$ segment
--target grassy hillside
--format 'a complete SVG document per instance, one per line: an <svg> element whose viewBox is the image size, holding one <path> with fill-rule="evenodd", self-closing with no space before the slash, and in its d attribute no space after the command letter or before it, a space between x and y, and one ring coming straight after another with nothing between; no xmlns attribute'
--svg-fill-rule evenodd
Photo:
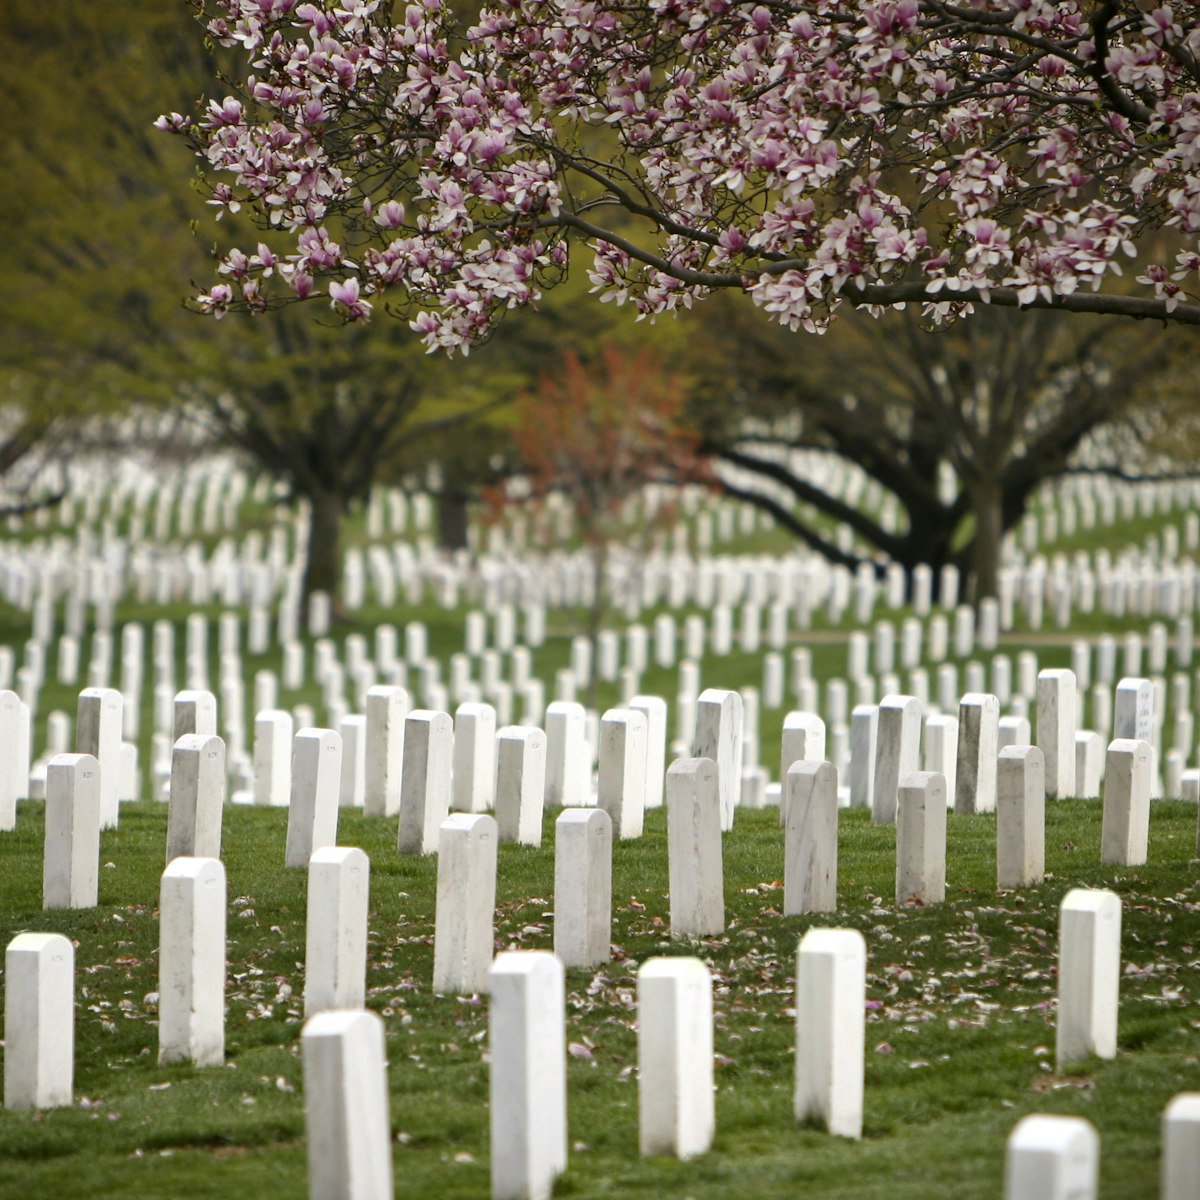
<svg viewBox="0 0 1200 1200"><path fill-rule="evenodd" d="M840 911L822 919L781 917L782 841L775 812L741 812L725 843L727 935L697 944L668 939L665 813L651 814L644 838L615 847L613 962L597 972L568 972L570 1164L555 1194L582 1197L886 1197L997 1196L1006 1135L1021 1114L1033 1111L1084 1114L1102 1134L1102 1194L1109 1200L1153 1195L1160 1111L1174 1093L1200 1087L1200 912L1195 806L1161 801L1153 807L1149 866L1135 870L1098 866L1100 804L1063 800L1048 808L1046 883L1023 892L995 892L993 817L949 817L948 902L935 908L894 904L894 829L872 826L864 812L841 813ZM226 1066L202 1071L156 1065L157 897L165 843L166 809L146 801L122 806L120 829L103 835L99 909L77 913L41 912L42 806L26 801L16 831L0 836L0 938L25 930L63 932L77 943L76 1107L37 1114L0 1112L0 1197L301 1196L306 1190L300 1033L303 985L305 874L282 867L286 811L228 807L223 837L230 899ZM434 996L430 990L436 860L400 857L394 850L395 824L342 809L338 843L364 847L372 861L368 1002L386 1021L398 1194L464 1198L488 1195L486 999ZM717 1138L713 1153L689 1163L638 1159L633 993L637 964L656 954L701 956L716 974ZM791 1116L794 954L800 934L816 924L858 928L868 941L868 988L865 1138L858 1144L795 1128ZM1081 1063L1064 1079L1053 1072L1055 964L1059 904L1068 887L1111 886L1123 901L1120 1053L1115 1061ZM497 948L548 948L552 945L553 839L549 814L543 849L503 847L499 867Z"/></svg>

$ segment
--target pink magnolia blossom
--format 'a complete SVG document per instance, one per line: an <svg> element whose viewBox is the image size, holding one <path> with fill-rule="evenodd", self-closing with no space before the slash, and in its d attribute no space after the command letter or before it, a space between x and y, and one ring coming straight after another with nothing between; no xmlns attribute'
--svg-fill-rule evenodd
<svg viewBox="0 0 1200 1200"><path fill-rule="evenodd" d="M329 286L329 292L332 307L341 312L349 321L365 321L369 319L372 307L368 301L360 297L360 287L357 279L351 278L344 281L332 281Z"/></svg>
<svg viewBox="0 0 1200 1200"><path fill-rule="evenodd" d="M176 111L158 117L153 124L160 132L177 133L177 134L186 133L191 127L191 120Z"/></svg>
<svg viewBox="0 0 1200 1200"><path fill-rule="evenodd" d="M375 216L375 220L382 228L394 229L399 227L404 223L405 215L405 209L403 204L395 200L389 200L380 206Z"/></svg>
<svg viewBox="0 0 1200 1200"><path fill-rule="evenodd" d="M245 54L244 76L228 93L208 99L197 123L169 113L156 126L188 139L199 157L216 213L247 211L266 232L254 250L228 251L217 269L238 286L219 283L195 302L212 316L324 294L348 320L367 321L375 299L406 315L430 349L465 350L509 310L532 304L566 272L571 245L587 248L592 290L648 319L686 307L717 288L737 288L788 327L821 331L845 302L870 308L922 301L937 320L962 315L978 302L1154 316L1200 324L1200 211L1200 3L1079 5L1076 0L982 0L956 5L924 0L737 4L727 0L496 0L465 30L441 0L413 0L402 11L374 0L210 0L208 34ZM1150 266L1123 284L1120 265L1154 234L1156 256L1175 255L1170 273Z"/></svg>
<svg viewBox="0 0 1200 1200"><path fill-rule="evenodd" d="M221 319L227 312L232 301L233 292L231 286L224 284L216 284L208 293L203 293L197 297L197 302L201 310L213 316L217 319Z"/></svg>

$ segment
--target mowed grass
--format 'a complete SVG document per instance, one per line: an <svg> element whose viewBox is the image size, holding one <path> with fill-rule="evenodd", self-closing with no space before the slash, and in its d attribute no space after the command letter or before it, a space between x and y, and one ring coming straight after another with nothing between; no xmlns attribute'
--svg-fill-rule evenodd
<svg viewBox="0 0 1200 1200"><path fill-rule="evenodd" d="M724 842L727 934L695 943L670 940L665 812L650 813L644 838L615 847L613 961L599 971L570 971L567 980L569 1167L555 1194L588 1197L994 1197L999 1194L1005 1138L1022 1113L1080 1113L1096 1123L1102 1138L1102 1195L1135 1198L1155 1194L1160 1113L1172 1094L1200 1088L1200 895L1195 806L1161 801L1153 806L1149 865L1135 870L1099 866L1100 804L1065 800L1048 807L1046 884L1022 892L996 893L993 817L949 817L948 902L925 908L894 903L894 829L873 826L862 811L840 814L840 911L818 917L782 917L783 842L774 811L742 812ZM16 832L0 835L0 932L5 942L22 930L63 932L77 943L76 1105L36 1114L0 1111L0 1197L293 1197L306 1195L301 1029L306 874L282 867L287 812L227 806L223 844L229 889L226 1066L204 1070L157 1066L157 897L165 843L166 808L146 801L122 806L120 828L102 836L100 908L82 912L41 911L42 809L23 801ZM363 847L372 862L368 1003L386 1022L397 1195L464 1197L488 1196L487 998L436 996L430 991L436 859L398 856L395 823L341 810L338 843ZM698 954L715 972L717 1133L712 1153L688 1163L638 1157L635 1000L637 964L659 954ZM795 1126L791 1115L794 957L800 935L817 925L858 928L869 946L865 1137L859 1144ZM1065 1078L1053 1073L1058 904L1072 886L1111 886L1124 902L1119 1053L1115 1061L1078 1063ZM543 848L501 847L495 930L498 950L552 947L553 815L547 814Z"/></svg>

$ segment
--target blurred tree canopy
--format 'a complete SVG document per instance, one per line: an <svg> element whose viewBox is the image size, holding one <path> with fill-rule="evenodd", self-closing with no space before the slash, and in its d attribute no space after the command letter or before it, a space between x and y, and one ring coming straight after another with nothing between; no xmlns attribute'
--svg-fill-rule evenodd
<svg viewBox="0 0 1200 1200"><path fill-rule="evenodd" d="M184 410L313 507L306 588L337 592L342 517L377 482L416 483L436 491L445 543L465 545L467 507L485 484L522 468L512 436L518 418L507 404L571 351L582 365L601 363L605 346L655 347L667 367L683 374L701 448L739 471L726 475L726 490L770 511L785 529L835 560L857 562L829 536L829 519L849 526L870 555L905 564L955 562L974 575L976 597L994 593L1000 537L1019 520L1037 483L1072 467L1098 429L1117 426L1169 452L1194 416L1188 332L1085 318L988 309L949 329L927 333L911 310L876 321L848 316L825 338L800 338L772 325L749 307L715 298L694 315L649 326L588 296L586 278L571 278L539 306L501 324L490 344L465 360L430 359L400 321L347 330L324 304L211 322L184 309L193 280L211 277L211 239L246 241L247 231L219 225L190 184L195 171L187 147L152 128L159 112L192 111L220 66L185 4L130 0L120 6L47 5L37 0L8 0L0 36L8 85L0 94L0 144L10 179L9 235L0 246L0 474L36 449L64 445L63 422L150 405ZM904 510L896 528L826 492L796 469L793 450L824 449L862 466ZM1128 441L1111 437L1091 468L1129 470ZM953 496L938 489L945 465L953 467Z"/></svg>
<svg viewBox="0 0 1200 1200"><path fill-rule="evenodd" d="M713 304L703 316L702 354L710 354L714 369L698 374L693 414L706 449L737 472L725 472L726 490L770 512L784 528L834 561L855 567L864 556L837 546L829 522L850 527L869 558L895 560L910 570L919 563L959 565L964 583L971 577L975 599L996 594L1001 539L1020 519L1038 485L1076 466L1085 447L1089 469L1119 472L1131 465L1111 440L1097 451L1096 431L1139 417L1160 403L1194 341L1190 331L1067 314L980 307L972 318L929 332L913 309L873 318L851 314L822 339L800 339L738 304ZM859 466L897 501L903 517L894 524L831 492L805 474L800 450L824 450ZM736 371L719 367L737 361Z"/></svg>
<svg viewBox="0 0 1200 1200"><path fill-rule="evenodd" d="M1 34L9 84L0 100L0 142L11 177L20 179L11 235L0 249L0 317L6 330L0 368L47 430L65 417L121 416L145 405L182 409L313 506L305 588L338 592L341 517L405 453L413 453L421 438L463 423L471 413L455 397L445 364L430 361L407 331L397 325L346 337L333 314L312 310L213 323L184 309L190 281L210 269L208 251L193 231L208 217L193 187L187 150L152 128L162 110L193 106L214 69L204 38L185 5L136 0L114 7L51 5L11 0Z"/></svg>
<svg viewBox="0 0 1200 1200"><path fill-rule="evenodd" d="M23 444L69 417L127 414L142 404L186 410L220 443L234 447L313 508L305 588L337 593L342 517L377 482L416 482L439 494L444 539L465 545L465 507L493 477L515 469L502 405L525 389L566 340L590 358L617 324L625 341L642 341L643 329L600 319L574 282L547 309L506 325L484 353L452 364L425 355L415 335L397 321L348 331L334 312L312 306L215 322L200 318L183 306L194 280L210 273L213 249L204 239L233 236L191 186L195 173L186 147L154 130L153 120L165 110L193 111L220 66L186 5L136 0L114 7L49 5L33 0L9 0L0 34L8 85L0 96L0 143L11 178L19 179L10 236L0 248L0 315L6 331L0 362L9 395L21 395L32 423L18 429Z"/></svg>

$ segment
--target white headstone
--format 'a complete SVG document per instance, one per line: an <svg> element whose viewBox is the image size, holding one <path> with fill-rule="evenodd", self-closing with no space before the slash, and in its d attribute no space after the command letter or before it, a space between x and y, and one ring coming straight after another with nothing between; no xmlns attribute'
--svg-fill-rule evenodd
<svg viewBox="0 0 1200 1200"><path fill-rule="evenodd" d="M564 981L562 962L546 951L517 951L498 954L491 971L490 1052L491 1200L548 1200L555 1178L565 1170L567 1161Z"/></svg>
<svg viewBox="0 0 1200 1200"><path fill-rule="evenodd" d="M540 728L509 726L500 730L496 736L495 816L500 842L540 846L544 801L546 754L546 735Z"/></svg>
<svg viewBox="0 0 1200 1200"><path fill-rule="evenodd" d="M851 807L872 809L873 805L873 789L877 744L878 718L878 706L871 704L859 704L851 711L849 787Z"/></svg>
<svg viewBox="0 0 1200 1200"><path fill-rule="evenodd" d="M821 717L813 712L792 711L785 716L782 730L779 780L784 786L780 817L780 826L786 826L788 795L786 781L790 767L797 761L821 762L826 760L826 727Z"/></svg>
<svg viewBox="0 0 1200 1200"><path fill-rule="evenodd" d="M93 755L61 754L53 757L47 765L46 784L43 896L43 909L90 908L98 905L98 883L100 824L99 768Z"/></svg>
<svg viewBox="0 0 1200 1200"><path fill-rule="evenodd" d="M1020 1119L1007 1141L1005 1164L1004 1200L1096 1200L1099 1168L1099 1138L1093 1126L1083 1117L1032 1114Z"/></svg>
<svg viewBox="0 0 1200 1200"><path fill-rule="evenodd" d="M616 839L636 838L641 836L644 822L644 804L646 773L646 719L643 713L627 709L610 709L601 717L598 782L598 805L610 814Z"/></svg>
<svg viewBox="0 0 1200 1200"><path fill-rule="evenodd" d="M304 1010L306 1017L329 1009L357 1009L364 1007L370 862L362 849L328 846L314 852L308 868Z"/></svg>
<svg viewBox="0 0 1200 1200"><path fill-rule="evenodd" d="M1100 796L1105 757L1104 740L1098 732L1084 730L1076 733L1076 793L1080 799L1094 799Z"/></svg>
<svg viewBox="0 0 1200 1200"><path fill-rule="evenodd" d="M944 712L953 712L957 706L960 694L958 683L958 671L956 666L952 664L942 664L937 671L937 707Z"/></svg>
<svg viewBox="0 0 1200 1200"><path fill-rule="evenodd" d="M914 697L888 694L879 705L876 758L872 792L873 807L872 818L874 824L891 824L895 822L899 784L902 779L918 770L922 713L920 701Z"/></svg>
<svg viewBox="0 0 1200 1200"><path fill-rule="evenodd" d="M1012 661L1007 655L997 655L993 657L991 665L992 691L996 696L1001 706L1007 705L1011 699L1012 689Z"/></svg>
<svg viewBox="0 0 1200 1200"><path fill-rule="evenodd" d="M1153 762L1151 746L1146 741L1119 738L1111 742L1107 751L1104 784L1104 801L1101 840L1101 863L1135 867L1146 863L1147 857Z"/></svg>
<svg viewBox="0 0 1200 1200"><path fill-rule="evenodd" d="M391 1146L390 1111L383 1020L370 1011L326 1011L309 1018L302 1031L309 1200L389 1200L394 1195Z"/></svg>
<svg viewBox="0 0 1200 1200"><path fill-rule="evenodd" d="M993 650L998 643L1000 624L1000 611L998 601L992 597L985 597L979 603L979 619L978 640L980 649L988 651Z"/></svg>
<svg viewBox="0 0 1200 1200"><path fill-rule="evenodd" d="M487 814L454 813L446 818L439 829L433 991L444 994L480 994L488 989L493 950L498 835L497 822Z"/></svg>
<svg viewBox="0 0 1200 1200"><path fill-rule="evenodd" d="M399 811L405 726L409 700L407 692L403 688L389 685L377 685L368 689L366 697L366 729L363 802L365 814L372 816L393 816Z"/></svg>
<svg viewBox="0 0 1200 1200"><path fill-rule="evenodd" d="M494 707L483 702L467 701L459 705L454 716L454 739L451 810L462 812L486 812L494 806L496 778L496 715Z"/></svg>
<svg viewBox="0 0 1200 1200"><path fill-rule="evenodd" d="M0 747L4 748L0 754L0 831L12 831L16 826L17 800L28 794L28 773L27 768L22 778L21 755L17 752L22 736L22 702L15 692L5 690L0 692Z"/></svg>
<svg viewBox="0 0 1200 1200"><path fill-rule="evenodd" d="M729 656L733 648L732 637L732 612L727 604L716 604L712 611L710 645L712 653L719 657Z"/></svg>
<svg viewBox="0 0 1200 1200"><path fill-rule="evenodd" d="M9 942L5 954L4 1067L4 1107L11 1110L43 1109L73 1104L74 1046L74 949L69 939L57 933L20 933Z"/></svg>
<svg viewBox="0 0 1200 1200"><path fill-rule="evenodd" d="M1007 746L1032 744L1030 722L1025 716L1009 714L1000 718L998 725L998 736L997 741L998 749L1002 750Z"/></svg>
<svg viewBox="0 0 1200 1200"><path fill-rule="evenodd" d="M226 932L226 879L223 865L214 858L177 857L162 874L160 896L159 1003L159 1063L190 1062L197 1067L219 1065L224 1061L224 1004Z"/></svg>
<svg viewBox="0 0 1200 1200"><path fill-rule="evenodd" d="M948 645L948 624L945 616L941 614L935 614L929 622L928 635L928 656L930 661L934 663L941 663L946 657Z"/></svg>
<svg viewBox="0 0 1200 1200"><path fill-rule="evenodd" d="M1121 902L1116 894L1106 889L1074 889L1068 892L1061 905L1059 943L1056 1053L1057 1069L1061 1074L1066 1066L1092 1056L1114 1059L1117 1045L1118 994L1120 971Z"/></svg>
<svg viewBox="0 0 1200 1200"><path fill-rule="evenodd" d="M630 710L642 713L646 720L647 728L646 778L644 804L645 809L659 808L663 805L665 790L667 724L667 702L660 697L648 695L634 695L628 704Z"/></svg>
<svg viewBox="0 0 1200 1200"><path fill-rule="evenodd" d="M620 642L616 633L609 630L601 630L597 636L596 643L597 657L596 661L598 677L603 681L611 682L617 678L620 661Z"/></svg>
<svg viewBox="0 0 1200 1200"><path fill-rule="evenodd" d="M711 1146L715 1130L712 986L710 970L697 958L652 958L641 965L637 976L640 1151L643 1156L663 1155L686 1159L705 1153Z"/></svg>
<svg viewBox="0 0 1200 1200"><path fill-rule="evenodd" d="M958 730L958 719L953 715L933 714L926 719L924 727L924 742L922 770L941 773L946 781L947 806L953 809L955 802Z"/></svg>
<svg viewBox="0 0 1200 1200"><path fill-rule="evenodd" d="M654 624L654 658L657 666L666 669L674 666L676 657L676 627L675 618L670 614L664 613L656 617Z"/></svg>
<svg viewBox="0 0 1200 1200"><path fill-rule="evenodd" d="M1162 1119L1162 1146L1160 1180L1160 1200L1194 1200L1200 1188L1200 1092L1184 1092L1176 1095L1165 1108Z"/></svg>
<svg viewBox="0 0 1200 1200"><path fill-rule="evenodd" d="M436 852L440 827L449 814L453 749L453 723L448 713L419 709L408 714L405 720L404 746L397 846L399 853L428 854Z"/></svg>
<svg viewBox="0 0 1200 1200"><path fill-rule="evenodd" d="M918 564L912 571L912 589L914 610L918 616L925 616L929 613L932 602L932 570L927 564Z"/></svg>
<svg viewBox="0 0 1200 1200"><path fill-rule="evenodd" d="M607 813L597 808L568 808L561 813L555 823L554 951L566 967L594 967L609 961L611 945L612 899L612 823Z"/></svg>
<svg viewBox="0 0 1200 1200"><path fill-rule="evenodd" d="M1114 739L1134 739L1152 743L1154 732L1154 685L1150 679L1122 678L1117 686L1113 717L1112 734Z"/></svg>
<svg viewBox="0 0 1200 1200"><path fill-rule="evenodd" d="M549 807L575 807L589 805L591 798L591 761L586 739L586 714L582 705L573 701L555 701L548 706L546 712L547 755L545 804Z"/></svg>
<svg viewBox="0 0 1200 1200"><path fill-rule="evenodd" d="M167 863L180 856L220 859L223 809L226 797L226 759L224 741L215 735L185 734L177 739L172 750L166 853Z"/></svg>
<svg viewBox="0 0 1200 1200"><path fill-rule="evenodd" d="M255 735L253 752L254 804L262 806L286 807L290 803L291 781L291 761L293 734L293 720L291 714L282 710L269 710L258 713L255 719Z"/></svg>
<svg viewBox="0 0 1200 1200"><path fill-rule="evenodd" d="M941 903L945 897L946 855L946 784L943 776L934 772L915 772L902 777L899 785L896 819L896 899L899 904L915 899L925 904Z"/></svg>
<svg viewBox="0 0 1200 1200"><path fill-rule="evenodd" d="M786 820L783 911L785 915L835 911L837 906L838 830L838 776L831 763L800 760L791 765L784 780Z"/></svg>
<svg viewBox="0 0 1200 1200"><path fill-rule="evenodd" d="M121 772L119 798L120 802L135 801L140 798L141 776L138 767L138 746L135 742L123 741L121 748Z"/></svg>
<svg viewBox="0 0 1200 1200"><path fill-rule="evenodd" d="M120 750L122 738L122 698L119 690L104 688L87 688L79 693L76 726L76 749L79 753L91 755L97 759L100 775L101 829L117 828L119 817Z"/></svg>
<svg viewBox="0 0 1200 1200"><path fill-rule="evenodd" d="M876 624L874 631L874 651L875 673L880 674L890 673L894 670L895 662L895 626L889 621L881 621Z"/></svg>
<svg viewBox="0 0 1200 1200"><path fill-rule="evenodd" d="M1042 749L1045 759L1045 785L1048 798L1064 798L1075 796L1076 681L1074 673L1067 669L1048 669L1040 671L1037 677L1037 731L1036 744Z"/></svg>
<svg viewBox="0 0 1200 1200"><path fill-rule="evenodd" d="M1042 882L1044 874L1045 810L1044 755L1039 747L1010 746L999 753L996 770L997 888L1012 888L1028 886Z"/></svg>
<svg viewBox="0 0 1200 1200"><path fill-rule="evenodd" d="M700 937L721 935L725 928L719 784L717 766L711 759L678 759L669 768L666 778L668 818L668 880L672 937Z"/></svg>
<svg viewBox="0 0 1200 1200"><path fill-rule="evenodd" d="M961 698L959 709L955 796L955 811L960 814L994 811L996 805L999 720L999 701L996 696L984 693L967 693Z"/></svg>
<svg viewBox="0 0 1200 1200"><path fill-rule="evenodd" d="M352 713L342 717L337 730L342 738L343 747L339 791L339 807L364 808L366 748L366 729L367 719L365 715Z"/></svg>
<svg viewBox="0 0 1200 1200"><path fill-rule="evenodd" d="M773 710L782 707L784 695L784 670L782 654L772 652L765 655L763 661L763 703L765 708Z"/></svg>
<svg viewBox="0 0 1200 1200"><path fill-rule="evenodd" d="M313 853L321 847L336 845L342 748L340 735L335 730L306 728L294 735L291 768L291 788L285 856L285 866L307 868Z"/></svg>
<svg viewBox="0 0 1200 1200"><path fill-rule="evenodd" d="M173 739L177 742L180 737L189 734L214 735L218 732L217 715L217 702L213 693L207 690L189 689L176 694L173 705Z"/></svg>
<svg viewBox="0 0 1200 1200"><path fill-rule="evenodd" d="M858 930L810 929L802 938L797 956L796 987L794 1111L797 1123L815 1122L834 1135L855 1139L861 1138L863 1120L866 946Z"/></svg>
<svg viewBox="0 0 1200 1200"><path fill-rule="evenodd" d="M692 746L692 758L710 758L717 765L722 831L729 831L733 826L735 807L739 798L742 727L742 698L738 692L711 688L701 692L697 700L695 733Z"/></svg>

